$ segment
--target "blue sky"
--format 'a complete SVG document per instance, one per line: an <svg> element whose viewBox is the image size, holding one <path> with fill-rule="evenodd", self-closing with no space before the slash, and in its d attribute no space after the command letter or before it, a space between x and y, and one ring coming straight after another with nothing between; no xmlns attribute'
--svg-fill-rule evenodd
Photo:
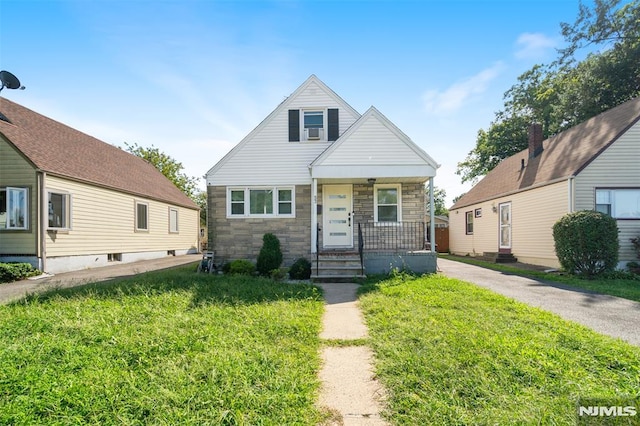
<svg viewBox="0 0 640 426"><path fill-rule="evenodd" d="M17 75L27 90L3 90L0 95L118 147L127 142L150 148L152 144L182 163L188 175L200 177L313 73L361 113L373 104L441 165L434 184L447 192L447 203L470 188L455 174L456 166L474 146L478 130L487 127L503 104L503 93L515 83L518 76L537 63L548 63L556 57L555 49L562 46L560 22L573 23L578 13L578 0L298 1L206 1L202 0L72 1L0 0L0 68Z"/></svg>

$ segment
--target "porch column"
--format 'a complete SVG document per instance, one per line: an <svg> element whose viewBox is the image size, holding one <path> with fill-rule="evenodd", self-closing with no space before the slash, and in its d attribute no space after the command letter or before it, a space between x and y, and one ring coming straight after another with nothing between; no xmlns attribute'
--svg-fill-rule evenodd
<svg viewBox="0 0 640 426"><path fill-rule="evenodd" d="M317 205L318 205L317 198L318 190L317 181L316 177L312 179L311 214L311 253L314 254L316 253L317 241L317 228L318 224Z"/></svg>
<svg viewBox="0 0 640 426"><path fill-rule="evenodd" d="M434 185L433 181L434 177L430 177L429 182L429 194L430 216L430 247L431 252L436 252L435 245L435 229L434 196Z"/></svg>

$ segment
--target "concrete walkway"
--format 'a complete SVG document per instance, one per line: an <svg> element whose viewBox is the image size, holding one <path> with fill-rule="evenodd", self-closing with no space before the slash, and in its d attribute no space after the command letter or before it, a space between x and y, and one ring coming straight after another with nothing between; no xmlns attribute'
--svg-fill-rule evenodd
<svg viewBox="0 0 640 426"><path fill-rule="evenodd" d="M563 285L510 274L450 260L438 258L438 265L440 272L449 277L470 282L521 302L550 311L564 318L581 324L603 334L622 339L632 344L640 346L640 303L612 296L604 295L568 287Z"/></svg>
<svg viewBox="0 0 640 426"><path fill-rule="evenodd" d="M200 261L202 257L201 253L191 255L169 256L156 259L125 263L119 263L112 265L58 274L42 278L32 279L0 284L0 303L5 303L22 298L27 295L58 288L67 288L94 282L99 282L117 278L126 277L145 272L170 268Z"/></svg>
<svg viewBox="0 0 640 426"><path fill-rule="evenodd" d="M388 425L380 416L385 392L375 377L372 366L373 356L370 347L354 345L338 347L326 346L322 351L322 368L319 375L322 382L319 404L321 408L328 409L335 415L330 425ZM317 284L323 289L326 302L325 312L323 318L323 329L320 335L321 339L352 340L365 338L369 335L358 306L356 293L358 284Z"/></svg>

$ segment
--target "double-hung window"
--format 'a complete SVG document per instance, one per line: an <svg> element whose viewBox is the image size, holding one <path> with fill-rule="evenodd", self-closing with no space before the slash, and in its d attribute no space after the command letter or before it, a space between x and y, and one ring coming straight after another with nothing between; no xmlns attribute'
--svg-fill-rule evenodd
<svg viewBox="0 0 640 426"><path fill-rule="evenodd" d="M227 217L295 217L295 200L293 187L245 187L243 188L229 188L227 195Z"/></svg>
<svg viewBox="0 0 640 426"><path fill-rule="evenodd" d="M178 209L176 208L170 207L169 210L169 233L177 233L179 232L178 221Z"/></svg>
<svg viewBox="0 0 640 426"><path fill-rule="evenodd" d="M139 202L135 202L135 231L149 231L149 220L148 209L149 207L147 203Z"/></svg>
<svg viewBox="0 0 640 426"><path fill-rule="evenodd" d="M312 111L304 111L304 129L306 140L320 140L324 139L323 130L324 132L324 111L320 110L316 110Z"/></svg>
<svg viewBox="0 0 640 426"><path fill-rule="evenodd" d="M398 183L397 185L376 185L374 192L374 202L375 206L374 211L374 222L386 222L390 223L395 222L400 222L402 218L401 207L401 187Z"/></svg>
<svg viewBox="0 0 640 426"><path fill-rule="evenodd" d="M49 192L48 195L48 229L71 229L71 195L67 193Z"/></svg>
<svg viewBox="0 0 640 426"><path fill-rule="evenodd" d="M0 229L15 230L24 230L28 229L28 188L7 187L5 188L0 188Z"/></svg>
<svg viewBox="0 0 640 426"><path fill-rule="evenodd" d="M600 212L607 214L617 219L640 219L640 188L622 188L620 189L596 189L595 198L595 209Z"/></svg>

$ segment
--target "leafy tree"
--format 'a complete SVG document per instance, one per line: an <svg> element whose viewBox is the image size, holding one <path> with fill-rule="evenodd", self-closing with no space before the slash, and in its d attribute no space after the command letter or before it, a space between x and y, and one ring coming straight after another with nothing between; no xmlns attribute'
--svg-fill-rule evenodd
<svg viewBox="0 0 640 426"><path fill-rule="evenodd" d="M448 215L448 211L445 204L446 194L446 190L434 186L434 206L435 210L434 215ZM429 212L429 200L430 202L429 193L429 189L428 185L425 189L426 201L426 208Z"/></svg>
<svg viewBox="0 0 640 426"><path fill-rule="evenodd" d="M193 200L200 205L198 201L198 178L190 177L183 173L184 168L182 164L168 155L162 152L156 147L145 148L137 145L137 143L131 144L125 142L126 150L131 153L143 159L151 164L178 187L184 193ZM206 194L204 197L204 205L206 208Z"/></svg>
<svg viewBox="0 0 640 426"><path fill-rule="evenodd" d="M491 170L503 159L527 147L528 125L533 121L543 124L543 136L548 137L580 123L600 113L640 95L640 0L636 0L619 7L620 0L596 0L592 9L580 3L578 16L574 24L560 23L561 31L568 45L559 51L558 59L549 65L536 65L518 77L518 81L504 95L504 109L496 113L488 129L479 131L475 146L458 166L456 173L462 176L462 182L474 182ZM576 57L585 49L593 49L591 53L579 61Z"/></svg>

